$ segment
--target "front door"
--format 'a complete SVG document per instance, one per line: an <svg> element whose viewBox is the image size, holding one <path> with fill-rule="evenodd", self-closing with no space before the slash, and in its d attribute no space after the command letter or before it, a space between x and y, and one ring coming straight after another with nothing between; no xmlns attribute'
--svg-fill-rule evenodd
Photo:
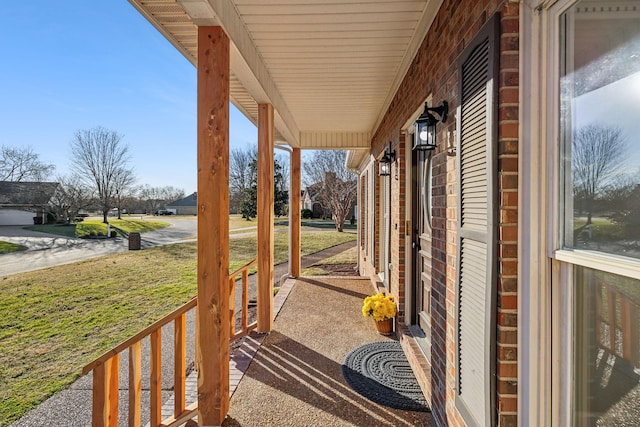
<svg viewBox="0 0 640 427"><path fill-rule="evenodd" d="M425 352L428 358L430 354L431 332L431 266L432 262L431 251L432 244L431 221L431 151L413 151L413 164L414 178L413 182L414 207L414 237L413 244L415 260L414 284L415 318L413 323L420 328L420 335L424 334L424 343L427 347Z"/></svg>

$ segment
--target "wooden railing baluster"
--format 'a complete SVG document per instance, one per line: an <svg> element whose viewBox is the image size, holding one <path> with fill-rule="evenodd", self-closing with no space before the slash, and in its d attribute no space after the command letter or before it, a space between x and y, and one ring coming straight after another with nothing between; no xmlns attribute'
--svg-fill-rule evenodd
<svg viewBox="0 0 640 427"><path fill-rule="evenodd" d="M142 389L141 372L141 342L139 341L129 346L129 376L128 423L129 427L141 427L141 393Z"/></svg>
<svg viewBox="0 0 640 427"><path fill-rule="evenodd" d="M249 268L243 270L242 275L242 305L243 309L242 314L242 330L246 331L248 327L248 315L249 293L248 285L249 283Z"/></svg>
<svg viewBox="0 0 640 427"><path fill-rule="evenodd" d="M597 342L613 354L626 360L634 367L640 367L640 337L638 329L638 313L640 307L637 303L614 286L601 282L596 285L596 306L595 315L597 320L596 338ZM609 331L608 337L603 337L600 331L601 323L607 323ZM603 314L603 295L607 297L606 305L607 309L606 320ZM616 334L619 327L620 335Z"/></svg>
<svg viewBox="0 0 640 427"><path fill-rule="evenodd" d="M614 290L607 286L607 297L608 313L609 335L609 345L610 351L614 354L616 354L616 348L615 344L616 334L616 296Z"/></svg>
<svg viewBox="0 0 640 427"><path fill-rule="evenodd" d="M118 425L119 388L119 354L117 354L111 358L108 367L108 399L109 403L108 422L109 426L117 427Z"/></svg>
<svg viewBox="0 0 640 427"><path fill-rule="evenodd" d="M133 427L141 427L141 380L142 376L141 357L141 340L149 336L150 342L150 426L155 427L163 426L175 427L183 424L197 414L198 402L186 403L186 313L197 306L197 299L194 298L171 313L105 353L83 368L83 374L93 371L92 427L118 427L119 354L126 349L129 350L129 373L128 426ZM256 327L256 322L248 323L249 287L249 271L256 263L255 259L229 275L228 282L232 292L230 298L231 315L230 328L232 341L244 336ZM162 339L161 328L173 320L174 323L174 416L162 421L162 364L161 349ZM237 277L241 275L242 285L242 329L237 331L235 325L235 290Z"/></svg>
<svg viewBox="0 0 640 427"><path fill-rule="evenodd" d="M109 405L107 387L107 364L110 362L107 360L93 369L92 409L92 427L106 427L108 424Z"/></svg>
<svg viewBox="0 0 640 427"><path fill-rule="evenodd" d="M230 325L230 337L234 336L236 332L235 317L235 309L236 291L235 284L236 280L235 277L229 277L229 285L230 291L229 295Z"/></svg>
<svg viewBox="0 0 640 427"><path fill-rule="evenodd" d="M161 388L162 387L161 376L162 371L161 364L161 329L158 329L151 333L150 338L151 357L150 358L150 421L151 427L158 427L161 422L162 397Z"/></svg>
<svg viewBox="0 0 640 427"><path fill-rule="evenodd" d="M184 412L186 404L185 399L186 369L186 315L184 314L174 320L174 416L178 416Z"/></svg>

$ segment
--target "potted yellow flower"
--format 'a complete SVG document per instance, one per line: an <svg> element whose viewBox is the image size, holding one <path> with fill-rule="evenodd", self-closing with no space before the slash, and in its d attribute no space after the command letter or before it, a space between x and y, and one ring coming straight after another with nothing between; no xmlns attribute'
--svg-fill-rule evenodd
<svg viewBox="0 0 640 427"><path fill-rule="evenodd" d="M362 313L364 317L372 317L376 322L376 327L379 333L387 335L392 333L393 327L393 319L396 315L397 309L393 295L386 295L382 293L379 293L375 295L366 297L364 300L362 308Z"/></svg>

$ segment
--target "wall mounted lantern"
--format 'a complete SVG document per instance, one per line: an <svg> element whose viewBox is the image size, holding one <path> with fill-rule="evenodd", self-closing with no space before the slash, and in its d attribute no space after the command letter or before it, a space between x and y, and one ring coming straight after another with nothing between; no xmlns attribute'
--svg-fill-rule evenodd
<svg viewBox="0 0 640 427"><path fill-rule="evenodd" d="M378 176L389 176L391 173L391 163L395 162L396 154L395 150L391 150L391 142L389 142L388 147L385 151L383 157L379 161L379 169Z"/></svg>
<svg viewBox="0 0 640 427"><path fill-rule="evenodd" d="M448 111L448 102L443 100L441 105L437 107L428 107L427 103L425 103L425 108L423 113L416 120L415 124L414 143L413 150L434 150L436 147L436 125L438 120L431 112L438 114L442 123L446 122Z"/></svg>

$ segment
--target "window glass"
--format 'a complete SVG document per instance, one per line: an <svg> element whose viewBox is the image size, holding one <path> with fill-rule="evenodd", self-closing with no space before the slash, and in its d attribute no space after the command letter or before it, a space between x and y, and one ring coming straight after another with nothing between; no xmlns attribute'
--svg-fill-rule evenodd
<svg viewBox="0 0 640 427"><path fill-rule="evenodd" d="M562 57L560 109L562 187L564 216L562 234L563 247L610 253L640 259L640 1L579 1L562 16Z"/></svg>
<svg viewBox="0 0 640 427"><path fill-rule="evenodd" d="M574 272L575 291L574 312L574 369L573 376L574 393L573 426L625 426L638 425L638 416L640 409L640 287L637 280L627 278L582 267L575 267Z"/></svg>

